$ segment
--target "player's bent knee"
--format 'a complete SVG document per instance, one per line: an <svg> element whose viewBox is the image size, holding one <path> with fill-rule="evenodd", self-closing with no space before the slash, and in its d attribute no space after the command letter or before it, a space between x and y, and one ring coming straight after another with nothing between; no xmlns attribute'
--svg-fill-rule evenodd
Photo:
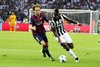
<svg viewBox="0 0 100 67"><path fill-rule="evenodd" d="M42 40L41 43L44 47L46 45L45 41Z"/></svg>
<svg viewBox="0 0 100 67"><path fill-rule="evenodd" d="M72 49L75 47L73 46L69 47Z"/></svg>
<svg viewBox="0 0 100 67"><path fill-rule="evenodd" d="M74 47L73 43L69 43L67 44L72 50Z"/></svg>

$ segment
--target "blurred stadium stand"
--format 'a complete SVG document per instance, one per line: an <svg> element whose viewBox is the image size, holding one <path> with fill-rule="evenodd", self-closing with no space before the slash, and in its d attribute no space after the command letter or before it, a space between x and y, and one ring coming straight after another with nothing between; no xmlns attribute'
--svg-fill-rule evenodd
<svg viewBox="0 0 100 67"><path fill-rule="evenodd" d="M3 23L4 27L2 27L3 30L8 30L9 29L9 26L7 23L6 25L7 20L8 22L8 18L11 12L14 11L17 17L17 21L23 23L23 21L24 19L29 17L29 10L32 6L33 5L37 3L41 4L41 8L44 9L52 9L56 8L63 9L76 9L81 10L79 9L86 10L100 11L100 0L0 0L0 19L4 19L3 20L5 23ZM29 24L24 24L27 28L23 29L26 31L28 31L28 27L27 25ZM84 31L86 32L89 32L89 26L85 26L88 28ZM22 28L20 28L22 24L19 24L18 22L19 27L18 30L22 30ZM8 28L7 29L5 28L3 28L7 26L4 26L7 25L8 26ZM75 26L72 25L73 30ZM82 27L81 31L84 27L82 26L81 29ZM68 27L67 30L68 31L69 31Z"/></svg>
<svg viewBox="0 0 100 67"><path fill-rule="evenodd" d="M9 16L9 13L10 15L11 11L14 11L17 16L17 20L20 21L24 20L23 19L28 17L29 13L29 11L28 11L31 7L33 5L37 3L41 4L43 10L44 9L52 9L56 8L63 9L80 9L89 10L87 9L93 10L100 11L100 0L0 0L0 11L3 11L1 12L0 13L1 18L2 17L5 22L6 20Z"/></svg>

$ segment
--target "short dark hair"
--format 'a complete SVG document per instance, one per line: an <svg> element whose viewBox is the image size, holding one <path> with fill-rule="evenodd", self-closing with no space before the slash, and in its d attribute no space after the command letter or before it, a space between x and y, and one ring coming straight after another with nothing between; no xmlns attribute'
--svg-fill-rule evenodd
<svg viewBox="0 0 100 67"><path fill-rule="evenodd" d="M57 15L59 15L59 9L57 8L54 9L54 13L55 17Z"/></svg>
<svg viewBox="0 0 100 67"><path fill-rule="evenodd" d="M35 10L36 6L37 7L41 8L40 4L37 4L33 5L32 9Z"/></svg>

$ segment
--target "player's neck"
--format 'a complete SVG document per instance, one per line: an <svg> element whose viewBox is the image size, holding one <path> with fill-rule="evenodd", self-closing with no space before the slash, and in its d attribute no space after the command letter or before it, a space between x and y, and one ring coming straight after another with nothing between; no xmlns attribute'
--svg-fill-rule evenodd
<svg viewBox="0 0 100 67"><path fill-rule="evenodd" d="M40 14L36 15L38 14L34 14L38 17L40 17Z"/></svg>

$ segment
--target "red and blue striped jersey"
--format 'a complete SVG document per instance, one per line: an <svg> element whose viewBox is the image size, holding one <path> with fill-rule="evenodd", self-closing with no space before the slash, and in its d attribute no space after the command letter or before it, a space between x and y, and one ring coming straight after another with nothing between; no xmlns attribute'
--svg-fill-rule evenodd
<svg viewBox="0 0 100 67"><path fill-rule="evenodd" d="M44 21L48 22L48 18L42 13L40 13L40 17L38 17L35 15L31 16L29 24L32 24L32 26L36 26L36 31L32 30L33 35L34 34L38 33L41 34L46 32L44 26L43 25Z"/></svg>

